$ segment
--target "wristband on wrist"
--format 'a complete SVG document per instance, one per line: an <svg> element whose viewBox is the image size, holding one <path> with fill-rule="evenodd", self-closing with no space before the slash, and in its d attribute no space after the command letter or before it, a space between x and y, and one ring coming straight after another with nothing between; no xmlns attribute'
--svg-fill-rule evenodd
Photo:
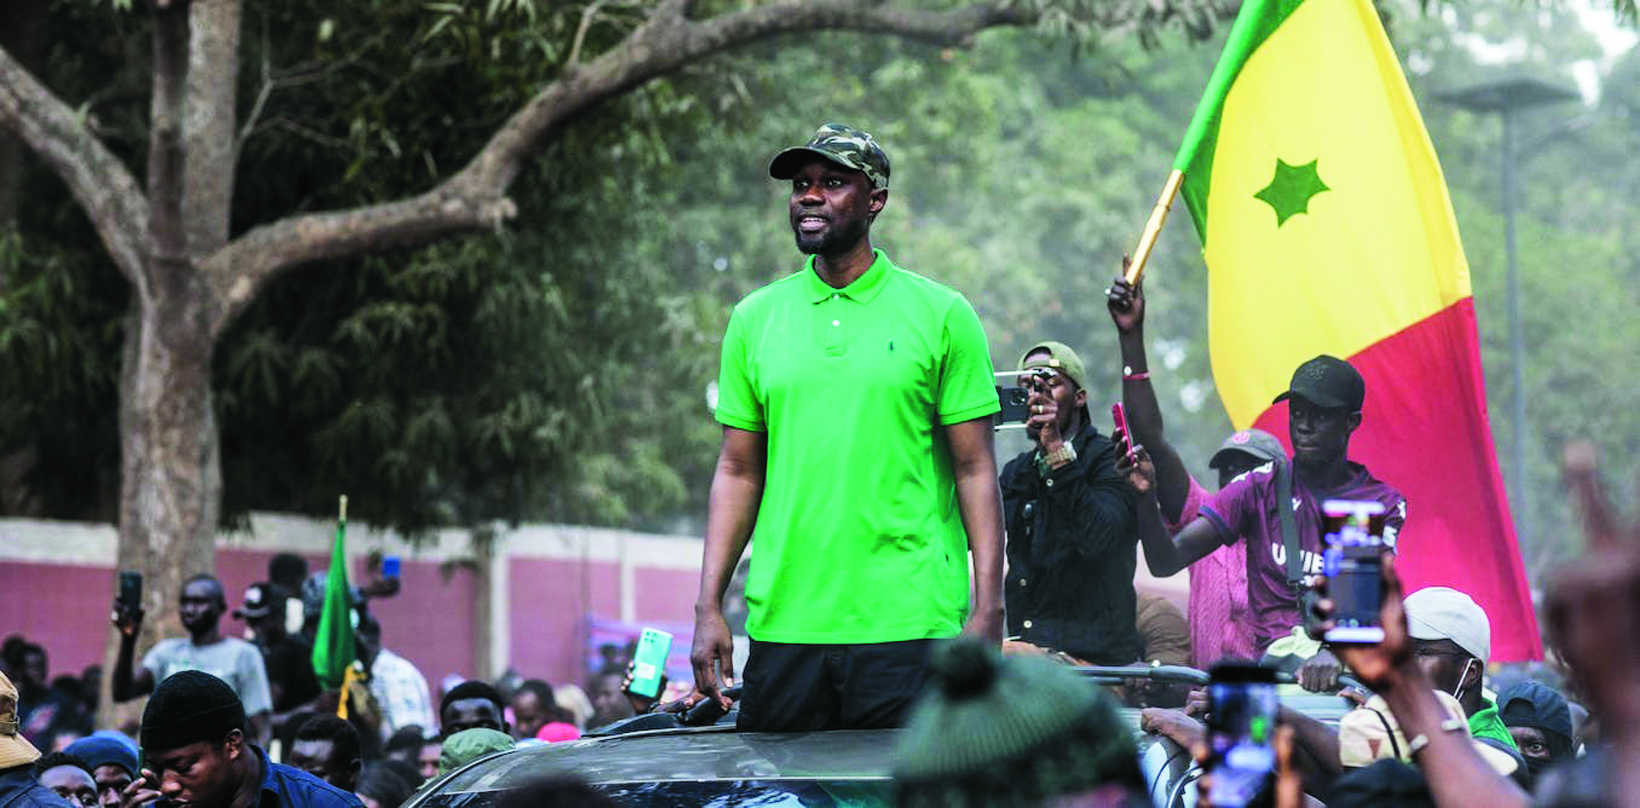
<svg viewBox="0 0 1640 808"><path fill-rule="evenodd" d="M1430 738L1425 734L1420 733L1408 741L1408 757L1414 756L1430 743ZM1461 719L1448 717L1440 725L1441 731L1449 733L1462 732L1467 728L1467 723Z"/></svg>
<svg viewBox="0 0 1640 808"><path fill-rule="evenodd" d="M1135 372L1132 366L1124 365L1123 370L1123 381L1135 381L1148 380L1150 376L1147 370L1142 370Z"/></svg>

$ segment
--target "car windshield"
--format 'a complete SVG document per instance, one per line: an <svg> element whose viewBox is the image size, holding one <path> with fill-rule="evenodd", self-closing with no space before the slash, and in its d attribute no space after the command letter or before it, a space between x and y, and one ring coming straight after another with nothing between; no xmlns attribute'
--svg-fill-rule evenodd
<svg viewBox="0 0 1640 808"><path fill-rule="evenodd" d="M637 783L599 783L594 788L622 805L644 808L717 808L721 806L788 806L808 808L884 808L891 804L890 783L885 780L767 780L641 782ZM436 795L421 805L425 808L492 808L504 792L491 791Z"/></svg>

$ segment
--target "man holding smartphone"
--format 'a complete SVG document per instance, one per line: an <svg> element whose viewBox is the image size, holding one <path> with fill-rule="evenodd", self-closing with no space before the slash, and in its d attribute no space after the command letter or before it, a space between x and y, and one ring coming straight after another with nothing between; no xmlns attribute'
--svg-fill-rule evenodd
<svg viewBox="0 0 1640 808"><path fill-rule="evenodd" d="M1031 390L1026 431L1036 446L1009 461L1000 477L1005 516L1008 569L1005 588L1009 637L1005 653L1034 653L1038 649L1061 652L1084 664L1123 665L1140 660L1144 649L1136 627L1136 599L1133 583L1136 561L1133 493L1115 467L1116 451L1110 439L1093 427L1086 404L1085 369L1080 357L1064 343L1044 340L1025 352L1020 359L1021 384Z"/></svg>
<svg viewBox="0 0 1640 808"><path fill-rule="evenodd" d="M870 134L839 124L826 124L804 145L782 151L769 164L771 178L790 181L789 218L800 251L811 257L800 271L751 293L736 305L725 333L715 415L725 435L711 490L692 655L696 690L684 703L711 698L729 707L720 689L733 677L731 636L721 608L730 577L756 526L757 543L746 586L751 643L739 715L742 730L785 731L898 726L927 679L927 659L932 641L963 633L1001 642L1002 532L990 417L999 410L984 331L972 307L958 292L898 267L870 243L869 230L888 198L889 159ZM973 603L970 607L969 553L974 567Z"/></svg>
<svg viewBox="0 0 1640 808"><path fill-rule="evenodd" d="M1245 537L1250 606L1253 612L1255 647L1258 653L1305 622L1300 612L1300 595L1289 582L1287 543L1281 525L1283 507L1291 508L1301 573L1309 576L1322 572L1321 539L1322 502L1332 499L1381 502L1385 509L1384 545L1392 550L1406 518L1406 500L1397 490L1373 477L1365 467L1347 459L1350 436L1361 423L1365 391L1364 380L1347 361L1320 355L1297 368L1287 390L1274 400L1289 402L1289 437L1293 446L1290 505L1278 495L1280 481L1273 461L1238 476L1200 507L1199 515L1175 534L1169 534L1157 497L1154 469L1144 448L1137 447L1138 461L1121 467L1139 494L1137 513L1139 532L1151 574L1163 577L1174 575L1219 547L1231 545Z"/></svg>

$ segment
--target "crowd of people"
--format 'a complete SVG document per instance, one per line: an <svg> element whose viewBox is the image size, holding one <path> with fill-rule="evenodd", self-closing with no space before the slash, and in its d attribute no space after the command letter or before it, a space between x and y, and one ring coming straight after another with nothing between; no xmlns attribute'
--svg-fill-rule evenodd
<svg viewBox="0 0 1640 808"><path fill-rule="evenodd" d="M438 775L496 750L576 739L588 728L630 717L650 702L626 696L621 687L632 648L610 647L588 693L576 684L553 685L509 671L494 682L449 677L439 682L438 699L417 667L382 644L382 626L369 609L371 586L351 590L357 676L342 690L321 689L310 653L323 604L324 572L309 574L300 556L280 554L271 561L269 581L254 583L231 613L246 639L225 635L223 621L230 612L226 594L217 578L200 574L183 582L175 604L188 637L160 640L138 661L134 649L144 614L116 600L113 621L121 634L110 690L115 703L147 696L141 720L115 729L96 729L100 668L48 680L49 660L42 645L17 634L6 638L0 663L0 806L63 806L59 798L82 808L134 808L157 800L205 808L226 808L258 786L280 800L264 805L397 807Z"/></svg>

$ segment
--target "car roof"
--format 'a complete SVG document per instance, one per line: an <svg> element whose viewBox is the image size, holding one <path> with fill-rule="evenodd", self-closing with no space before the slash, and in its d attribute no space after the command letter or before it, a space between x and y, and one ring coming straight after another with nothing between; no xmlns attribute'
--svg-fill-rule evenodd
<svg viewBox="0 0 1640 808"><path fill-rule="evenodd" d="M740 733L729 725L611 735L515 749L486 758L457 772L433 790L443 794L509 790L536 778L570 772L593 783L615 783L767 779L838 780L888 780L893 748L901 730L837 730L801 733Z"/></svg>
<svg viewBox="0 0 1640 808"><path fill-rule="evenodd" d="M557 774L573 774L593 784L762 780L888 780L891 774L895 746L903 730L893 729L774 733L737 732L731 718L725 723L701 727L680 727L591 735L578 740L517 748L476 760L426 789L418 797L446 796L511 790L533 780ZM1333 726L1350 705L1336 696L1303 693L1283 688L1281 703ZM1139 729L1140 709L1119 708L1118 712L1141 751L1160 739Z"/></svg>

